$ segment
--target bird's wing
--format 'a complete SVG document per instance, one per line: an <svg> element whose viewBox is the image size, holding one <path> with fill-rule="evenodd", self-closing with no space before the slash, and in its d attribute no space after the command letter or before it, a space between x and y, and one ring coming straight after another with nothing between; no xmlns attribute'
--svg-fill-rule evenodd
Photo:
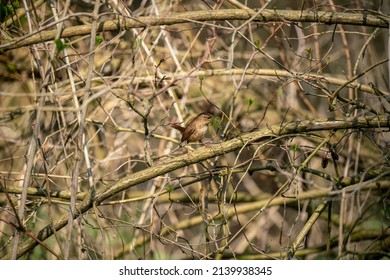
<svg viewBox="0 0 390 280"><path fill-rule="evenodd" d="M182 142L187 139L189 139L194 132L195 132L195 128L187 127L187 129L183 132L181 140Z"/></svg>

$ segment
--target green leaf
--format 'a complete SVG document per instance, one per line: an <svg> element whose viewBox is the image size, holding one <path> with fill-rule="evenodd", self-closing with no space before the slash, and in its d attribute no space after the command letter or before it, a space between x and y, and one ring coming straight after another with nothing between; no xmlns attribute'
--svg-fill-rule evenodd
<svg viewBox="0 0 390 280"><path fill-rule="evenodd" d="M14 72L16 72L17 69L15 64L9 63L7 63L7 67L9 71Z"/></svg>
<svg viewBox="0 0 390 280"><path fill-rule="evenodd" d="M294 144L290 146L290 150L294 152L300 151L299 150L299 145L298 144Z"/></svg>
<svg viewBox="0 0 390 280"><path fill-rule="evenodd" d="M15 0L17 1L8 1L6 2L11 2L8 4L2 3L6 1L1 1L0 2L0 21L3 22L3 20L10 16L15 14L16 9L20 7L19 1Z"/></svg>
<svg viewBox="0 0 390 280"><path fill-rule="evenodd" d="M98 45L102 43L103 42L103 38L99 36L96 36L95 40L95 44Z"/></svg>
<svg viewBox="0 0 390 280"><path fill-rule="evenodd" d="M221 127L221 119L217 118L218 117L213 117L210 122L210 123L213 127L217 129Z"/></svg>
<svg viewBox="0 0 390 280"><path fill-rule="evenodd" d="M67 44L62 41L63 40L59 38L55 40L56 50L57 48L57 54L61 52L63 50L68 47L68 44Z"/></svg>
<svg viewBox="0 0 390 280"><path fill-rule="evenodd" d="M248 98L246 101L248 108L248 109L254 104L254 100L252 98Z"/></svg>
<svg viewBox="0 0 390 280"><path fill-rule="evenodd" d="M261 46L261 41L262 40L258 39L253 42L253 43L255 47L255 49L256 47L258 51L263 52L264 48L264 46Z"/></svg>

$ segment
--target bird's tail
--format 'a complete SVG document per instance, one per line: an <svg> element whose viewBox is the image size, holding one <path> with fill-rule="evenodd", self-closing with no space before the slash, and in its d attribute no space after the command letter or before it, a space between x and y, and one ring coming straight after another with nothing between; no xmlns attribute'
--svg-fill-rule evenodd
<svg viewBox="0 0 390 280"><path fill-rule="evenodd" d="M185 127L183 127L178 124L171 124L170 126L173 128L179 130L182 134L185 130Z"/></svg>

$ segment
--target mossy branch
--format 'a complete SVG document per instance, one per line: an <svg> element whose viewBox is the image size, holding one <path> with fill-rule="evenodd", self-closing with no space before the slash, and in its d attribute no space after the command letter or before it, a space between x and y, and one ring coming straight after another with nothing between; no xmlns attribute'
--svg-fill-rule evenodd
<svg viewBox="0 0 390 280"><path fill-rule="evenodd" d="M383 28L389 28L389 17L383 14L379 14L375 15L366 13L343 13L316 11L286 10L264 10L260 12L253 10L228 9L222 10L194 11L179 13L173 13L168 15L139 17L135 18L121 18L117 20L109 20L98 24L97 32L125 30L136 28L144 28L156 26L171 25L195 22L220 21L229 20L251 20L264 23L269 22L309 22L327 24L337 24L356 25ZM42 42L54 40L57 30L44 30L49 27L46 26L36 32L17 39L11 42L0 45L0 53L9 50L31 45ZM60 38L66 38L91 34L92 25L81 25L64 28Z"/></svg>

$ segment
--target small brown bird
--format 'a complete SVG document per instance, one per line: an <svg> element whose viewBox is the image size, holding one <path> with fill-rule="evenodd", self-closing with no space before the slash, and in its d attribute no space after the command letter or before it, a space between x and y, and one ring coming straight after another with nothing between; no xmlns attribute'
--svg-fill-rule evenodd
<svg viewBox="0 0 390 280"><path fill-rule="evenodd" d="M181 142L187 141L187 143L201 141L207 130L209 124L212 118L212 115L208 113L202 112L204 113L201 113L196 117L185 127L183 127L178 124L173 124L170 126L178 130L179 130L182 135Z"/></svg>

